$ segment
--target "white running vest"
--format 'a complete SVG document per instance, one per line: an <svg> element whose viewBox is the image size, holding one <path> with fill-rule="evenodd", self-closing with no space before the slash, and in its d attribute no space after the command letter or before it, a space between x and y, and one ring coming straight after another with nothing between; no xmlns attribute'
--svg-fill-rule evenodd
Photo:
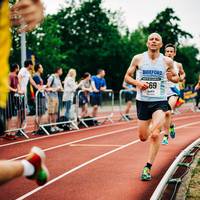
<svg viewBox="0 0 200 200"><path fill-rule="evenodd" d="M164 58L163 54L160 53L160 55L157 60L156 63L152 63L152 61L149 57L147 52L143 52L143 63L140 67L139 65L137 72L136 70L136 80L138 80L146 82L149 84L149 88L146 90L141 90L137 87L137 94L136 99L140 101L150 102L159 101L166 101L167 99L166 90L167 82L166 71L166 67L164 62Z"/></svg>
<svg viewBox="0 0 200 200"><path fill-rule="evenodd" d="M179 85L179 83L174 83L168 80L167 81L167 97L171 96L177 93L173 92L174 91L170 88L176 87L179 91L180 90ZM179 73L179 69L176 62L174 60L173 64L175 73L178 75Z"/></svg>

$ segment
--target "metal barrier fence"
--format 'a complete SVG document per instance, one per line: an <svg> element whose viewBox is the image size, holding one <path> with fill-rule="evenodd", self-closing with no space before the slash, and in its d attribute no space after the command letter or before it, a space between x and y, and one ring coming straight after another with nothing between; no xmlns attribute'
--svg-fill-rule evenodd
<svg viewBox="0 0 200 200"><path fill-rule="evenodd" d="M53 132L58 132L60 128L60 130L65 127L69 130L74 129L79 129L77 125L76 124L76 116L72 117L69 119L65 117L65 105L62 100L62 92L59 92L58 97L59 98L53 97L53 98L49 96L49 92L43 91L37 91L35 97L36 110L35 121L36 124L45 134L49 135L52 131L51 127L58 129ZM72 104L71 112L74 116L75 111L73 111L73 106ZM57 127L57 126L61 126L62 127Z"/></svg>
<svg viewBox="0 0 200 200"><path fill-rule="evenodd" d="M76 96L76 110L77 120L81 123L86 127L88 127L87 122L91 120L103 120L102 122L98 121L98 124L103 123L107 121L109 121L113 123L112 116L113 118L114 108L114 94L113 90L109 89L103 91L99 94L100 96L100 104L98 114L96 117L92 117L92 113L93 107L90 103L94 104L90 101L93 97L91 92L86 95L83 90L78 91L77 95ZM88 111L84 116L83 114L83 110L85 105L88 107L86 108ZM82 112L81 114L81 110L82 108Z"/></svg>
<svg viewBox="0 0 200 200"><path fill-rule="evenodd" d="M121 119L123 119L127 121L129 121L134 114L135 113L131 113L131 112L127 114L125 112L125 104L129 101L133 102L134 100L135 102L136 93L130 94L130 90L128 90L122 89L121 91L120 89L119 96L119 110L122 117ZM134 109L129 109L132 110Z"/></svg>
<svg viewBox="0 0 200 200"><path fill-rule="evenodd" d="M161 199L162 193L164 189L169 182L170 179L174 173L180 163L180 162L184 157L191 156L190 153L193 148L198 145L199 147L200 143L200 138L199 138L191 144L182 151L176 158L167 171L159 183L157 187L151 197L150 200L157 200Z"/></svg>
<svg viewBox="0 0 200 200"><path fill-rule="evenodd" d="M5 133L18 132L18 133L26 138L29 138L27 134L25 133L24 129L25 129L27 124L26 115L26 111L27 99L25 95L12 92L10 92L8 96L7 105L3 115L6 122L6 128Z"/></svg>

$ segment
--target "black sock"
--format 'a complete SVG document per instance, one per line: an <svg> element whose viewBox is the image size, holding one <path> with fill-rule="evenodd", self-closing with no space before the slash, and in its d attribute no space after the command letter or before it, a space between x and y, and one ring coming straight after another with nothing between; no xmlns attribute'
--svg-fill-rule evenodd
<svg viewBox="0 0 200 200"><path fill-rule="evenodd" d="M150 170L152 166L153 165L147 162L146 166L145 167L149 168Z"/></svg>
<svg viewBox="0 0 200 200"><path fill-rule="evenodd" d="M170 128L173 128L174 126L174 124L172 124L171 123Z"/></svg>
<svg viewBox="0 0 200 200"><path fill-rule="evenodd" d="M168 138L168 135L167 134L163 135Z"/></svg>

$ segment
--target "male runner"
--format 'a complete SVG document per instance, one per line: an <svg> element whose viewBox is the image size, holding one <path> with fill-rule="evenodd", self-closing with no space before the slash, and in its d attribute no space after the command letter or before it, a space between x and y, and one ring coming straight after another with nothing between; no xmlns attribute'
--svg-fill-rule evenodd
<svg viewBox="0 0 200 200"><path fill-rule="evenodd" d="M151 176L150 172L151 168L156 156L159 149L160 143L159 135L165 119L165 113L168 109L168 105L166 91L165 92L167 79L173 82L178 82L178 79L173 69L173 61L169 58L160 53L160 49L162 46L162 37L157 33L153 33L148 36L147 45L148 51L137 55L133 57L131 64L125 76L125 81L130 84L135 85L137 90L136 103L139 130L139 136L140 140L144 142L149 138L150 140L150 147L147 162L142 172L141 179L142 181L146 181L151 180ZM133 74L136 73L136 79L133 79Z"/></svg>
<svg viewBox="0 0 200 200"><path fill-rule="evenodd" d="M172 113L171 111L175 109L178 98L179 100L179 95L176 93L179 93L179 85L178 83L174 83L170 81L167 81L167 94L168 102L171 108L170 110L166 112L166 119L164 125L164 136L162 142L162 144L167 145L168 143L168 136L170 133L171 138L175 138L175 126L172 122ZM179 77L179 81L180 81L184 80L185 76L185 72L184 72L182 64L175 61L173 63L175 72ZM176 49L175 45L171 44L167 44L165 47L165 55L173 60L176 55Z"/></svg>

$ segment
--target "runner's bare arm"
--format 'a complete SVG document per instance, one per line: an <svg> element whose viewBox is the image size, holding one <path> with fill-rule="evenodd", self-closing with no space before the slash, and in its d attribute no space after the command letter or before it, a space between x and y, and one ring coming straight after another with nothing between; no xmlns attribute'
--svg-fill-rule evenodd
<svg viewBox="0 0 200 200"><path fill-rule="evenodd" d="M135 73L138 67L139 62L141 58L141 56L139 55L135 55L137 56L134 56L130 65L130 66L127 71L125 75L125 76L124 80L129 84L137 86L138 88L142 90L146 90L148 88L149 84L141 81L139 81L133 78L133 76Z"/></svg>
<svg viewBox="0 0 200 200"><path fill-rule="evenodd" d="M184 80L186 76L185 72L181 63L178 63L179 73L179 75L180 81Z"/></svg>
<svg viewBox="0 0 200 200"><path fill-rule="evenodd" d="M167 79L172 82L177 83L179 82L179 77L176 73L174 69L173 62L173 60L167 57L165 57L166 65L167 69L166 71Z"/></svg>

